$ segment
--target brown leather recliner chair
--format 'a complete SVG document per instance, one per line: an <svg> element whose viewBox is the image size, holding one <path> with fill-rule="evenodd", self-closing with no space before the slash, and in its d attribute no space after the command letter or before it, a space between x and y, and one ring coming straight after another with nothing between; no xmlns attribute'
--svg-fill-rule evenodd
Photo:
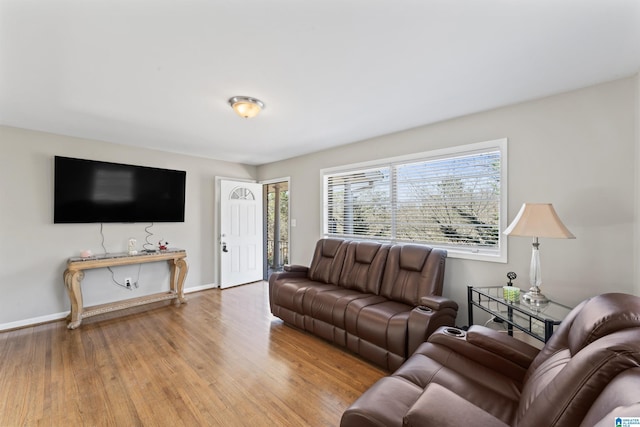
<svg viewBox="0 0 640 427"><path fill-rule="evenodd" d="M480 326L471 326L467 332L445 327L439 329L392 375L381 379L368 390L342 415L341 426L459 426L463 425L486 426L551 427L582 426L614 426L616 417L640 417L640 297L623 294L604 294L585 301L573 310L541 350L502 333Z"/></svg>

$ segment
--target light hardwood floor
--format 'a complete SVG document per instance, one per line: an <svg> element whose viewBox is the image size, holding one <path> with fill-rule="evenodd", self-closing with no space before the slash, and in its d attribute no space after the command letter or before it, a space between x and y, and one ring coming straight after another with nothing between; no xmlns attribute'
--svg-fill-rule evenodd
<svg viewBox="0 0 640 427"><path fill-rule="evenodd" d="M87 319L78 330L67 330L63 321L0 333L0 426L337 426L344 410L367 388L386 373L361 359L320 339L285 325L268 311L268 284L260 282L223 290L215 289L188 295L188 303L181 306L160 303Z"/></svg>

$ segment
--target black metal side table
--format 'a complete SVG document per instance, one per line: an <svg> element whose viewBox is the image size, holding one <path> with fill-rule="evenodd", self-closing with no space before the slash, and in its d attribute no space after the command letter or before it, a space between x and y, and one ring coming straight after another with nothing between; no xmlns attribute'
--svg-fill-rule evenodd
<svg viewBox="0 0 640 427"><path fill-rule="evenodd" d="M469 324L473 325L473 308L477 307L502 321L506 324L509 335L513 335L514 328L519 330L543 342L548 341L555 329L569 313L573 308L551 301L546 305L539 307L529 305L522 302L511 302L503 299L503 286L489 287L478 287L468 286L468 314Z"/></svg>

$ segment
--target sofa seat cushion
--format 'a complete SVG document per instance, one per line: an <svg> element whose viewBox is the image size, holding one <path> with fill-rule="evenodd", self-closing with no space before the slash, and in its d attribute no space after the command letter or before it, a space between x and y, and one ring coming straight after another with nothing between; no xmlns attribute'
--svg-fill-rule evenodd
<svg viewBox="0 0 640 427"><path fill-rule="evenodd" d="M388 300L380 303L363 306L356 304L351 304L347 306L346 317L346 329L348 333L357 336L361 339L398 355L405 355L407 343L407 325L410 312L413 307L401 303Z"/></svg>
<svg viewBox="0 0 640 427"><path fill-rule="evenodd" d="M306 278L289 278L285 280L278 281L277 286L271 286L271 303L296 312L302 314L303 312L303 303L305 294L310 287L323 286L323 284L312 281Z"/></svg>
<svg viewBox="0 0 640 427"><path fill-rule="evenodd" d="M403 424L404 427L420 427L427 426L450 427L470 426L479 427L508 427L508 425L490 414L486 412L447 389L435 383L431 383L404 417ZM455 411L451 410L455 407Z"/></svg>
<svg viewBox="0 0 640 427"><path fill-rule="evenodd" d="M439 384L466 400L504 422L510 422L514 417L518 409L518 404L521 394L520 390L522 385L509 377L484 366L448 348L430 343L424 343L416 351L394 374L425 389L431 383Z"/></svg>
<svg viewBox="0 0 640 427"><path fill-rule="evenodd" d="M410 382L399 377L389 376L381 379L355 401L342 417L341 426L356 427L374 426L379 427L402 427L404 416L423 392L423 389Z"/></svg>
<svg viewBox="0 0 640 427"><path fill-rule="evenodd" d="M315 287L307 291L304 298L303 308L305 315L325 322L331 324L345 330L345 315L347 306L353 301L361 299L366 299L375 295L363 293L359 291L334 286L333 288L323 287ZM378 302L378 297L373 299Z"/></svg>

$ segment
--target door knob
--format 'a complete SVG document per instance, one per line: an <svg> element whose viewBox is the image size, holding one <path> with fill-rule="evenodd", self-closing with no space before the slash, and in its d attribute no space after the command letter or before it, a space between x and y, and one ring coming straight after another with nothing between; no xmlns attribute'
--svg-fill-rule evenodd
<svg viewBox="0 0 640 427"><path fill-rule="evenodd" d="M225 242L222 242L222 251L226 253L228 252L227 246Z"/></svg>

